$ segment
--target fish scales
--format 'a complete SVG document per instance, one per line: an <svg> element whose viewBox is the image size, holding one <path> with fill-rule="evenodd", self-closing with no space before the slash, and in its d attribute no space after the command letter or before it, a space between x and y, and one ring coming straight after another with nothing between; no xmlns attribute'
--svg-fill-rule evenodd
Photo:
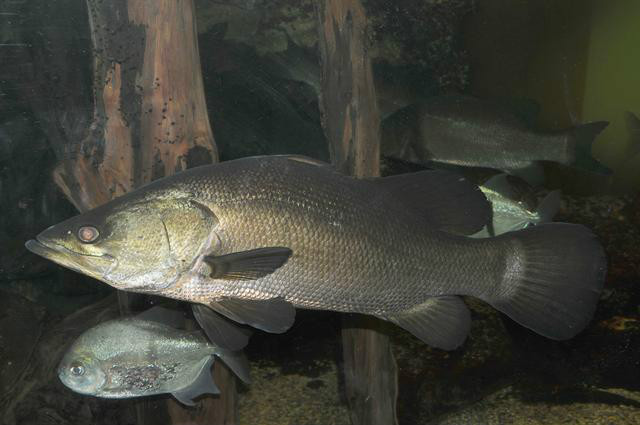
<svg viewBox="0 0 640 425"><path fill-rule="evenodd" d="M460 279L452 283L450 277L452 269L468 268L468 274L477 276L467 288L470 293L487 272L497 274L503 268L498 260L491 264L492 271L471 261L479 255L499 256L502 247L468 240L429 229L422 218L412 213L367 181L358 181L321 168L293 161L275 160L257 170L248 162L246 171L235 164L232 174L222 166L206 175L192 174L184 180L176 183L177 190L192 192L199 202L215 205L213 211L219 221L221 246L220 254L247 250L262 246L286 246L292 249L293 255L284 266L268 276L252 281L229 281L224 284L221 294L231 297L265 299L281 296L298 307L377 314L401 311L432 296L449 293L463 284ZM207 285L193 280L185 286L168 289L171 297L204 302L217 294L207 291Z"/></svg>

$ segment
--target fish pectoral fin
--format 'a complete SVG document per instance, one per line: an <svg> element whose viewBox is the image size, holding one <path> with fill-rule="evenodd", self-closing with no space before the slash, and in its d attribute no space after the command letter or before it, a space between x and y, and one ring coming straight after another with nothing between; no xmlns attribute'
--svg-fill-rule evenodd
<svg viewBox="0 0 640 425"><path fill-rule="evenodd" d="M210 307L199 304L192 304L192 310L195 318L211 342L216 346L225 349L235 351L244 348L247 344L252 331L248 328L242 327L235 324L225 317L211 309Z"/></svg>
<svg viewBox="0 0 640 425"><path fill-rule="evenodd" d="M225 316L241 324L246 324L264 331L272 333L282 333L288 330L292 325L295 319L296 312L294 306L283 298L279 297L263 300L247 300L228 297L224 297L209 304L211 308Z"/></svg>
<svg viewBox="0 0 640 425"><path fill-rule="evenodd" d="M211 367L214 361L214 357L210 356L203 364L196 378L189 386L171 393L178 401L188 406L194 406L195 403L194 399L204 394L211 394L215 395L220 394L220 390L214 382L211 370Z"/></svg>
<svg viewBox="0 0 640 425"><path fill-rule="evenodd" d="M170 309L160 306L155 306L136 315L136 319L150 321L167 325L167 326L178 329L185 329L186 319L182 312Z"/></svg>
<svg viewBox="0 0 640 425"><path fill-rule="evenodd" d="M425 302L410 309L393 315L387 315L383 317L408 331L429 345L446 350L452 350L460 346L466 338L470 328L470 313L463 301L459 297L453 296L432 297Z"/></svg>
<svg viewBox="0 0 640 425"><path fill-rule="evenodd" d="M272 273L287 262L292 253L291 249L284 247L266 247L247 251L239 252L218 256L209 255L204 257L204 261L211 267L211 272L210 277L215 279L236 280L254 280Z"/></svg>

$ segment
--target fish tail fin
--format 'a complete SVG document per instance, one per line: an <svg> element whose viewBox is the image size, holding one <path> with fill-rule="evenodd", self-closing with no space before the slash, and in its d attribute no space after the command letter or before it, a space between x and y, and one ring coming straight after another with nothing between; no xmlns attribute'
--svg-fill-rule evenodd
<svg viewBox="0 0 640 425"><path fill-rule="evenodd" d="M573 143L575 147L575 154L573 166L592 172L605 175L610 175L613 171L591 156L592 145L596 137L608 126L609 122L605 121L598 121L576 126L569 131L569 138Z"/></svg>
<svg viewBox="0 0 640 425"><path fill-rule="evenodd" d="M540 223L550 222L558 211L559 210L562 196L561 190L556 190L548 193L542 200L538 206L537 213L540 218Z"/></svg>
<svg viewBox="0 0 640 425"><path fill-rule="evenodd" d="M248 361L244 352L240 350L234 351L220 348L216 348L216 354L235 375L247 384L251 382L250 375L250 369Z"/></svg>
<svg viewBox="0 0 640 425"><path fill-rule="evenodd" d="M564 223L547 223L504 235L497 238L507 242L509 246L502 282L491 295L480 297L520 324L546 337L557 340L569 339L583 330L592 318L604 282L606 271L606 259L603 249L593 233L584 226Z"/></svg>

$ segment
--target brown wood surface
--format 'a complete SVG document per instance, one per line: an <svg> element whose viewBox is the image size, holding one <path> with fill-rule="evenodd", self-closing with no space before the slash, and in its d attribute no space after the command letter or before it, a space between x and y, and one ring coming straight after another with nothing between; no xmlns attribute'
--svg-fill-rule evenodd
<svg viewBox="0 0 640 425"><path fill-rule="evenodd" d="M63 140L58 147L62 160L54 172L54 181L79 211L86 211L151 181L191 167L217 161L218 156L206 108L198 49L193 0L87 0L94 62L93 91L94 108L91 120L81 140ZM235 424L236 393L235 378L217 361L215 371L216 383L222 392L221 397L205 397L193 408L185 408L172 400L167 402L142 400L137 403L137 425L170 423L177 424ZM122 313L129 313L130 301L126 293L118 292Z"/></svg>
<svg viewBox="0 0 640 425"><path fill-rule="evenodd" d="M318 0L319 33L319 43L322 59L322 77L321 106L323 114L323 124L330 146L332 161L341 171L359 177L379 176L380 136L380 123L370 59L367 53L368 38L366 12L358 0ZM342 330L345 385L352 423L359 425L387 425L396 424L397 374L396 366L387 335L381 332L381 323L373 318L361 316L345 317Z"/></svg>

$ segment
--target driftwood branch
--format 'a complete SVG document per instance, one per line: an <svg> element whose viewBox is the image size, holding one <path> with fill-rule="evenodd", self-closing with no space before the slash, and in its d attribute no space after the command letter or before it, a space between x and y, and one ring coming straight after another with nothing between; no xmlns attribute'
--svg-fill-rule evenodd
<svg viewBox="0 0 640 425"><path fill-rule="evenodd" d="M218 155L207 113L199 57L193 0L87 0L93 56L93 110L89 125L84 126L84 136L72 139L53 141L61 160L54 172L54 180L66 196L80 212L89 210L151 181L191 167L218 161ZM220 398L204 398L196 410L186 410L171 400L168 405L171 423L188 423L227 424L235 422L235 384L233 376L217 361L216 366L217 384L224 393ZM138 424L159 423L157 402L140 402L138 406ZM119 292L119 304L123 313L129 312L130 302L128 293Z"/></svg>
<svg viewBox="0 0 640 425"><path fill-rule="evenodd" d="M318 0L319 34L319 43L322 60L322 75L321 106L323 114L323 124L330 146L332 161L343 172L359 177L379 176L380 136L380 121L370 59L367 53L367 20L365 10L358 0ZM396 423L397 373L395 363L387 336L380 332L380 324L376 319L358 316L345 319L342 331L345 383L352 423L366 425L387 425Z"/></svg>

